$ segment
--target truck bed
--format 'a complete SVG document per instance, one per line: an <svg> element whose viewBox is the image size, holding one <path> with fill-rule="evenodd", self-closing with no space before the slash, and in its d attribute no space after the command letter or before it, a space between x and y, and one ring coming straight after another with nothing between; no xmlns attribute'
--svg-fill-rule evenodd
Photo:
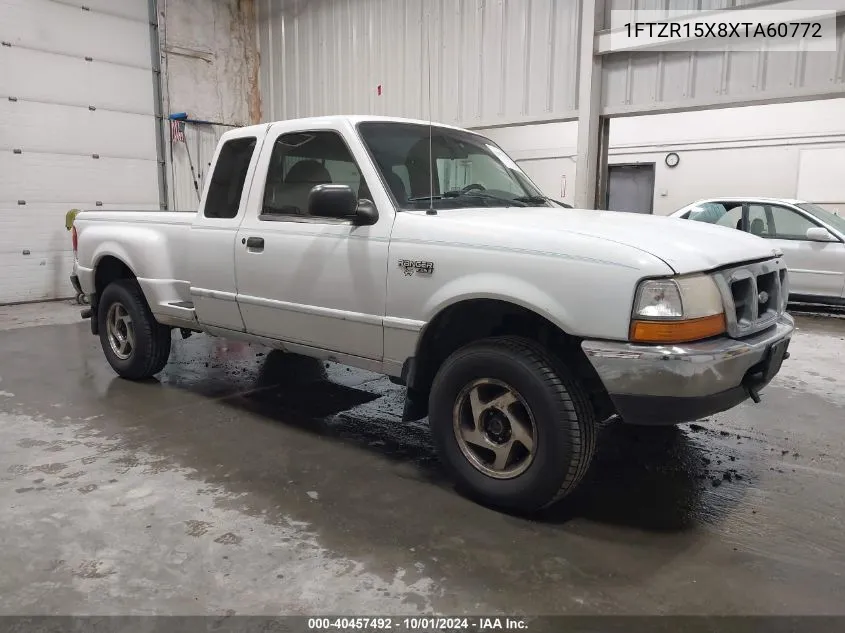
<svg viewBox="0 0 845 633"><path fill-rule="evenodd" d="M91 275L96 264L102 257L116 256L131 269L148 298L152 310L158 321L176 326L186 326L194 321L190 290L189 254L190 250L190 230L196 216L194 211L148 211L99 210L81 212L74 221L78 236L78 247L76 271L80 279L86 275Z"/></svg>

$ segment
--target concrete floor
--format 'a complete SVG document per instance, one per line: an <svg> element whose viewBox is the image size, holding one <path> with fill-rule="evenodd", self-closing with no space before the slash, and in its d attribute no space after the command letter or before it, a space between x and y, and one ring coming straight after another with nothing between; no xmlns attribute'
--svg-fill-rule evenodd
<svg viewBox="0 0 845 633"><path fill-rule="evenodd" d="M201 336L175 341L170 363L157 380L134 384L115 377L74 305L57 303L0 309L0 583L0 614L397 614L401 613L620 614L845 614L845 390L841 359L845 357L845 320L801 317L789 360L758 406L748 402L728 413L662 433L609 424L602 432L599 451L581 493L535 521L495 513L461 498L441 476L426 425L400 423L402 391L377 375L283 356L258 347Z"/></svg>

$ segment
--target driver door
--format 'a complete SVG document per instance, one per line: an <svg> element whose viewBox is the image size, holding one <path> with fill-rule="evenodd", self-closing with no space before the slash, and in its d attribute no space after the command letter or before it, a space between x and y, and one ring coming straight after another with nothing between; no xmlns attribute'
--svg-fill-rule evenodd
<svg viewBox="0 0 845 633"><path fill-rule="evenodd" d="M235 242L238 302L247 333L372 360L382 360L388 247L394 212L353 130L336 129L328 123L303 131L290 122L276 123L266 137L245 215ZM375 225L357 226L349 220L308 215L308 195L312 187L320 183L348 184L360 197L374 200L380 215Z"/></svg>

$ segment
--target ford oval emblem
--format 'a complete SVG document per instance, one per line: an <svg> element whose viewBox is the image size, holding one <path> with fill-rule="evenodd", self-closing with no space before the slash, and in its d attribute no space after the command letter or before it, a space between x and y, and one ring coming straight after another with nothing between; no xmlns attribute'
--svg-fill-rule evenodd
<svg viewBox="0 0 845 633"><path fill-rule="evenodd" d="M765 303L767 302L769 298L769 294L765 291L760 291L758 295L758 299L759 303Z"/></svg>

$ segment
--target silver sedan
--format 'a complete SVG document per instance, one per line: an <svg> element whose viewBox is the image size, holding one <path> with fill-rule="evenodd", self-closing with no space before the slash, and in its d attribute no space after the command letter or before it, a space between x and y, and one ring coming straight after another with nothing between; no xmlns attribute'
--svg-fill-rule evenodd
<svg viewBox="0 0 845 633"><path fill-rule="evenodd" d="M839 305L845 305L845 218L814 204L798 200L769 198L727 197L700 200L675 211L670 217L710 223L748 232L772 241L783 253L789 272L790 301Z"/></svg>

